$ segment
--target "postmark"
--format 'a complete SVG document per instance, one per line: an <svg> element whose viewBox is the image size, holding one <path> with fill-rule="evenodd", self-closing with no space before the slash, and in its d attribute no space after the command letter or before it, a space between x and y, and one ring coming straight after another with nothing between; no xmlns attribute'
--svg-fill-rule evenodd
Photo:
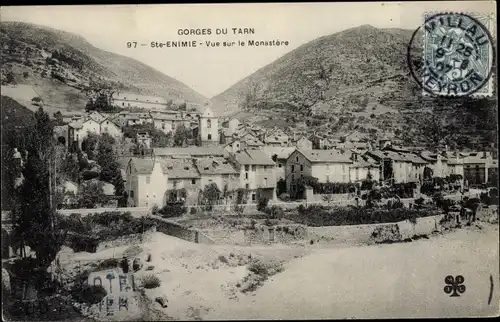
<svg viewBox="0 0 500 322"><path fill-rule="evenodd" d="M492 77L494 56L494 42L489 30L490 24L490 17L460 13L440 13L436 14L426 14L423 26L417 29L413 35L408 51L408 61L413 76L422 88L424 96L452 96L456 97L471 96L488 96L492 94ZM410 49L416 40L419 30L423 35L423 49L421 61L417 71L412 60Z"/></svg>

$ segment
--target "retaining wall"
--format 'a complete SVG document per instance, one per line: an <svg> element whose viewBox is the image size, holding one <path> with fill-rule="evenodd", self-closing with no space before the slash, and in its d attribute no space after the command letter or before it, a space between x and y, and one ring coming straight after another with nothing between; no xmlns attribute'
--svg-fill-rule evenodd
<svg viewBox="0 0 500 322"><path fill-rule="evenodd" d="M331 242L332 241L341 241L357 243L382 242L386 237L392 234L391 240L396 241L401 241L408 238L411 238L416 235L428 235L435 231L441 231L442 229L440 222L444 215L436 215L427 217L417 218L415 225L408 220L395 223L387 223L364 225L336 226L312 227L308 227L309 239ZM377 237L372 237L374 232L377 232Z"/></svg>

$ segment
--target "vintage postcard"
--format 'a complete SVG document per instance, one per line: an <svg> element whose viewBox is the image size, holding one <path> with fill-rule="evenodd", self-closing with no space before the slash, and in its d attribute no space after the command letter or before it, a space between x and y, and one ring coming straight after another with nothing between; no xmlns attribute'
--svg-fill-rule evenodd
<svg viewBox="0 0 500 322"><path fill-rule="evenodd" d="M108 5L66 6L14 6L1 8L2 296L2 318L7 321L117 321L186 320L446 318L499 316L500 293L498 189L497 13L495 1L408 1L404 2Z"/></svg>

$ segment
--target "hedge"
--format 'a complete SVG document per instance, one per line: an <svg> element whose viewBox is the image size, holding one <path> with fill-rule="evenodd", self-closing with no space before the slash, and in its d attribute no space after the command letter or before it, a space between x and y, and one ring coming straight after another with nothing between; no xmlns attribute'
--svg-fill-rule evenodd
<svg viewBox="0 0 500 322"><path fill-rule="evenodd" d="M376 208L370 209L359 207L327 207L319 205L312 205L308 207L299 207L297 212L285 213L284 217L295 222L313 227L328 226L355 225L397 222L407 220L415 221L417 218L431 216L439 213L433 210L419 210L403 208L396 208L386 209Z"/></svg>

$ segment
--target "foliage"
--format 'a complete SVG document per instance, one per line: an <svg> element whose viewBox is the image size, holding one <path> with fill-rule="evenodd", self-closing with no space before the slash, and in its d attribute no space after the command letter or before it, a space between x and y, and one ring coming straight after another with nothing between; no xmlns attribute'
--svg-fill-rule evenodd
<svg viewBox="0 0 500 322"><path fill-rule="evenodd" d="M169 202L159 210L159 214L160 213L162 217L167 218L182 216L183 214L187 213L187 208L184 203L185 202Z"/></svg>
<svg viewBox="0 0 500 322"><path fill-rule="evenodd" d="M82 287L78 286L73 288L71 292L72 297L76 302L80 303L84 303L89 305L98 304L106 297L107 293L102 285L85 285Z"/></svg>
<svg viewBox="0 0 500 322"><path fill-rule="evenodd" d="M117 160L113 147L115 140L112 136L107 133L104 133L99 136L98 143L96 161L101 167L100 180L110 183L115 187L115 195L121 197L120 204L126 203L126 199L124 196L124 183L120 169L120 165Z"/></svg>
<svg viewBox="0 0 500 322"><path fill-rule="evenodd" d="M197 212L197 211L196 207L191 207L190 212L190 214L196 214Z"/></svg>
<svg viewBox="0 0 500 322"><path fill-rule="evenodd" d="M314 205L307 207L299 207L298 212L284 214L286 218L296 222L314 227L327 226L356 225L367 224L384 223L397 222L414 218L431 216L436 214L435 211L428 210L424 211L404 208L390 209L382 209L374 208L370 209L358 207L326 207L318 205Z"/></svg>
<svg viewBox="0 0 500 322"><path fill-rule="evenodd" d="M86 135L88 136L83 140L82 145L82 151L86 153L89 160L95 160L95 150L100 136L94 133L90 132Z"/></svg>
<svg viewBox="0 0 500 322"><path fill-rule="evenodd" d="M277 262L273 261L268 263L258 260L253 260L248 266L248 270L253 273L264 277L268 277L274 275L283 271L284 269L283 265L281 262Z"/></svg>
<svg viewBox="0 0 500 322"><path fill-rule="evenodd" d="M286 181L282 178L280 178L277 182L276 189L276 193L279 197L280 196L285 193L286 193Z"/></svg>
<svg viewBox="0 0 500 322"><path fill-rule="evenodd" d="M159 208L157 204L154 204L151 210L151 212L154 216L155 215L159 212Z"/></svg>
<svg viewBox="0 0 500 322"><path fill-rule="evenodd" d="M202 192L202 199L201 203L204 205L206 210L209 211L213 210L213 207L221 197L221 192L217 186L217 184L213 182L205 186Z"/></svg>
<svg viewBox="0 0 500 322"><path fill-rule="evenodd" d="M172 145L172 133L167 133L167 134L160 130L154 127L154 125L150 123L144 124L139 124L127 126L123 127L122 130L125 137L136 139L137 133L142 132L148 132L152 139L152 147L168 147Z"/></svg>
<svg viewBox="0 0 500 322"><path fill-rule="evenodd" d="M257 200L257 210L262 211L267 207L269 200L270 199L266 197L259 194Z"/></svg>
<svg viewBox="0 0 500 322"><path fill-rule="evenodd" d="M79 182L80 180L80 168L77 156L74 154L68 153L63 160L62 165L62 172L66 178L74 182Z"/></svg>
<svg viewBox="0 0 500 322"><path fill-rule="evenodd" d="M318 178L313 177L309 176L305 176L297 179L297 192L296 197L303 195L306 185L312 187L315 194L341 194L345 193L354 192L355 188L354 184L350 183L336 182L330 182L324 183L318 182Z"/></svg>
<svg viewBox="0 0 500 322"><path fill-rule="evenodd" d="M182 124L181 124L177 126L173 135L173 146L180 147L184 146L186 144L187 140L193 139L192 131L188 128Z"/></svg>
<svg viewBox="0 0 500 322"><path fill-rule="evenodd" d="M270 217L267 219L279 219L283 218L285 213L283 208L280 207L276 205L274 205L270 207L266 206L264 210L264 212Z"/></svg>
<svg viewBox="0 0 500 322"><path fill-rule="evenodd" d="M79 189L77 198L78 198L77 202L80 208L95 208L105 202L105 196L103 192L103 182L96 180L89 180L81 183Z"/></svg>
<svg viewBox="0 0 500 322"><path fill-rule="evenodd" d="M150 289L158 287L161 285L161 281L160 280L157 276L153 274L150 274L143 277L142 276L141 283L142 281L142 286L147 289Z"/></svg>
<svg viewBox="0 0 500 322"><path fill-rule="evenodd" d="M286 201L290 201L290 195L287 193L283 193L279 195L278 198L283 201L288 202Z"/></svg>
<svg viewBox="0 0 500 322"><path fill-rule="evenodd" d="M243 213L246 204L247 204L249 192L248 189L240 188L239 187L236 191L235 210L238 213Z"/></svg>
<svg viewBox="0 0 500 322"><path fill-rule="evenodd" d="M27 245L36 252L36 257L42 267L47 266L55 257L63 242L63 234L53 229L55 213L51 203L50 193L51 189L50 184L49 161L54 154L53 125L50 121L48 114L40 108L35 114L35 123L30 125L26 133L26 148L27 159L22 172L24 180L14 194L14 202L17 206L12 211L14 234L18 240L21 240L23 245Z"/></svg>

